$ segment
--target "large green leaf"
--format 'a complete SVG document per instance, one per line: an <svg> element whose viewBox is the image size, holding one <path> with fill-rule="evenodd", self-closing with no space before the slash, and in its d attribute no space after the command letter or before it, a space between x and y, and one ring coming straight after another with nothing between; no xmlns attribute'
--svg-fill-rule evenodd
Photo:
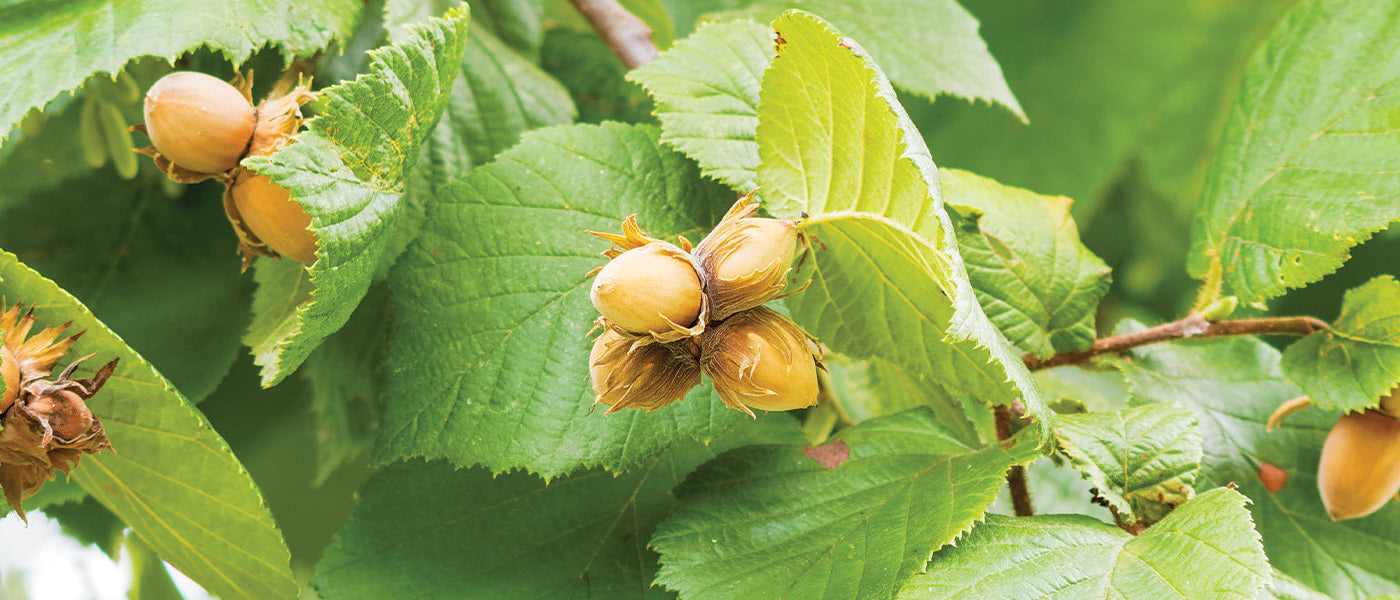
<svg viewBox="0 0 1400 600"><path fill-rule="evenodd" d="M656 101L656 113L662 124L663 139L697 161L706 174L745 194L758 185L755 170L759 160L755 133L761 79L774 54L772 29L746 19L705 25L652 62L629 73L628 78L644 86Z"/></svg>
<svg viewBox="0 0 1400 600"><path fill-rule="evenodd" d="M1024 119L1022 110L1003 77L1001 69L978 33L978 21L954 0L931 0L916 2L901 0L867 0L858 2L849 0L759 0L750 4L741 14L766 22L793 6L823 17L867 47L871 55L883 65L893 81L902 88L930 98L946 94L972 101L985 101L1001 105L1019 118Z"/></svg>
<svg viewBox="0 0 1400 600"><path fill-rule="evenodd" d="M1330 329L1316 332L1289 346L1284 354L1283 366L1285 374L1300 387L1314 402L1323 407L1351 411L1360 411L1377 405L1378 400L1400 384L1400 282L1388 275L1378 277L1346 293L1341 313Z"/></svg>
<svg viewBox="0 0 1400 600"><path fill-rule="evenodd" d="M970 598L1085 600L1109 598L1125 600L1204 600L1253 599L1269 580L1271 570L1245 506L1247 499L1232 490L1214 489L1192 500L1137 537L1088 517L1059 515L1013 518L992 516L956 546L936 553L924 573L913 577L900 593L899 600L946 600Z"/></svg>
<svg viewBox="0 0 1400 600"><path fill-rule="evenodd" d="M1349 256L1349 249L1400 216L1400 164L1393 149L1400 140L1392 115L1400 108L1400 40L1390 26L1400 19L1400 3L1307 0L1290 12L1252 59L1208 178L1192 236L1191 275L1204 278L1212 291L1223 282L1245 302L1263 301L1317 280L1337 269Z"/></svg>
<svg viewBox="0 0 1400 600"><path fill-rule="evenodd" d="M1176 405L1160 404L1126 409L1110 413L1062 414L1056 419L1056 439L1062 451L1093 485L1097 496L1108 504L1122 522L1150 524L1158 521L1175 507L1190 499L1202 455L1202 438L1196 427L1196 412Z"/></svg>
<svg viewBox="0 0 1400 600"><path fill-rule="evenodd" d="M87 405L101 422L115 452L86 455L71 476L90 494L134 529L149 546L195 581L222 598L259 600L296 597L297 587L288 563L289 552L258 490L242 465L197 409L183 398L159 373L72 297L7 253L0 253L0 284L7 298L35 304L35 313L43 324L73 322L73 329L88 331L69 352L70 359L94 352L97 360L121 359L115 374Z"/></svg>
<svg viewBox="0 0 1400 600"><path fill-rule="evenodd" d="M465 594L475 600L510 600L568 598L674 598L674 594L652 584L657 568L657 554L645 546L656 526L676 502L670 492L690 471L723 450L745 444L802 440L794 419L776 414L742 425L708 446L692 441L681 442L618 476L599 468L578 472L548 483L528 473L514 472L494 476L485 468L461 470L443 461L425 463L415 460L386 467L361 489L359 506L320 563L313 580L320 594L329 600L377 599L408 596L452 598Z"/></svg>
<svg viewBox="0 0 1400 600"><path fill-rule="evenodd" d="M1253 337L1241 337L1145 346L1136 351L1134 359L1122 361L1120 366L1128 376L1135 402L1177 402L1198 412L1205 455L1197 486L1206 487L1234 483L1252 500L1251 511L1272 566L1335 599L1364 598L1374 594L1400 591L1400 564L1391 558L1400 554L1400 503L1393 503L1367 518L1333 522L1322 507L1315 482L1320 448L1337 415L1314 410L1293 415L1280 427L1266 433L1266 420L1279 404L1299 395L1298 389L1282 377L1279 352ZM1287 473L1286 483L1276 492L1269 492L1256 475L1261 464L1273 465Z"/></svg>
<svg viewBox="0 0 1400 600"><path fill-rule="evenodd" d="M388 289L382 284L372 287L344 328L329 337L308 358L301 373L310 386L311 411L314 415L315 483L323 483L338 467L363 459L372 447L380 419L379 401L384 387L383 361L386 353L388 314Z"/></svg>
<svg viewBox="0 0 1400 600"><path fill-rule="evenodd" d="M305 56L325 48L333 39L350 35L363 3L357 0L314 0L310 2L278 3L238 0L210 5L195 3L158 3L129 0L102 0L89 2L19 2L0 5L0 80L5 81L9 91L0 102L0 142L28 109L41 106L62 92L74 89L93 72L116 73L128 60L149 54L170 59L204 45L238 63L266 44L281 46L288 55Z"/></svg>
<svg viewBox="0 0 1400 600"><path fill-rule="evenodd" d="M965 445L936 423L930 410L922 408L870 420L842 431L831 446L850 452L834 469L822 465L800 445L754 445L732 451L698 469L675 491L681 502L659 528L651 543L661 554L662 569L658 581L690 600L748 598L850 599L892 597L905 579L923 565L930 553L968 530L982 517L1011 465L1024 462L1035 456L1034 439L1006 451L995 445L978 449Z"/></svg>
<svg viewBox="0 0 1400 600"><path fill-rule="evenodd" d="M475 27L484 28L484 32L536 62L543 35L543 16L546 3L540 0L465 0L475 15ZM441 15L464 1L456 0L387 0L384 4L385 22L391 29L391 34L397 35L395 28Z"/></svg>
<svg viewBox="0 0 1400 600"><path fill-rule="evenodd" d="M971 282L989 318L1014 343L1036 356L1047 357L1057 352L1084 350L1092 344L1096 336L1095 318L1098 302L1109 291L1109 267L1080 242L1078 229L1070 213L1070 198L1043 196L962 171L943 169L938 172L946 200L957 210L963 206L978 212L960 220L957 236Z"/></svg>
<svg viewBox="0 0 1400 600"><path fill-rule="evenodd" d="M298 142L270 156L246 158L245 164L290 190L311 217L319 243L316 262L305 270L300 265L265 267L280 276L265 276L259 266L259 291L254 303L255 320L245 338L262 370L263 385L272 386L298 368L312 350L347 321L368 288L400 224L404 209L399 199L422 142L431 134L445 108L460 66L467 30L466 6L421 26L410 26L413 33L402 42L372 52L370 73L322 91L320 116L310 122L310 131L298 137Z"/></svg>
<svg viewBox="0 0 1400 600"><path fill-rule="evenodd" d="M781 216L810 215L800 226L816 248L803 275L811 274L810 288L788 300L795 319L834 350L858 358L883 358L907 370L913 376L942 385L954 395L967 395L989 403L1007 403L1021 397L1034 417L1048 414L1020 357L982 313L958 252L953 228L940 200L937 168L877 66L822 21L796 10L775 21L774 28L784 41L763 81L757 138L762 161L756 174L767 207Z"/></svg>
<svg viewBox="0 0 1400 600"><path fill-rule="evenodd" d="M959 398L951 396L948 391L932 382L914 377L907 371L885 360L877 359L857 361L838 354L828 353L823 356L823 367L828 373L831 386L828 391L839 404L842 415L857 423L876 417L893 414L925 405L933 412L938 423L957 439L968 445L979 445L991 439L991 435L983 436L984 432L991 431L992 419L991 410L968 397Z"/></svg>
<svg viewBox="0 0 1400 600"><path fill-rule="evenodd" d="M442 457L464 467L482 462L496 472L521 466L549 478L585 465L625 469L659 453L681 438L714 436L746 416L723 405L707 386L696 390L688 398L652 413L630 410L606 416L594 408L587 366L591 343L586 335L598 314L588 300L589 271L603 264L606 244L584 231L618 231L622 219L635 212L643 229L659 237L704 236L734 199L719 185L702 182L693 163L661 144L656 128L613 124L550 128L526 134L521 144L452 185L430 204L423 233L401 259L390 280L394 293L394 335L390 343L388 399L377 461L413 456Z"/></svg>

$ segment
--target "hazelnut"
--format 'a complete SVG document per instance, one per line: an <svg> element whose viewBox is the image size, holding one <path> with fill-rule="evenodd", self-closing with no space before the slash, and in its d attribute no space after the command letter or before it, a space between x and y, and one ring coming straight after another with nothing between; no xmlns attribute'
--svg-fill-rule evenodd
<svg viewBox="0 0 1400 600"><path fill-rule="evenodd" d="M268 177L241 169L230 191L232 206L229 217L237 225L241 223L244 229L239 231L241 238L251 234L253 239L244 241L264 244L278 255L288 257L306 263L315 262L318 245L316 236L310 229L311 219L300 205L292 200L289 190L273 183Z"/></svg>
<svg viewBox="0 0 1400 600"><path fill-rule="evenodd" d="M709 296L712 321L720 321L737 312L761 305L782 295L796 252L798 238L796 224L789 220L752 217L758 206L745 197L739 200L715 229L696 247L695 258L705 279L706 292Z"/></svg>
<svg viewBox="0 0 1400 600"><path fill-rule="evenodd" d="M219 173L234 168L247 151L257 122L255 107L244 94L226 82L202 73L182 71L169 74L155 83L146 94L144 105L145 130L157 152L179 167L198 173Z"/></svg>
<svg viewBox="0 0 1400 600"><path fill-rule="evenodd" d="M757 307L733 315L704 334L701 339L701 368L714 382L719 395L730 406L752 414L751 408L773 411L783 411L806 407L816 403L818 391L816 351L815 342L798 326L785 316L764 307Z"/></svg>
<svg viewBox="0 0 1400 600"><path fill-rule="evenodd" d="M1364 412L1346 414L1337 421L1324 443L1318 473L1318 486L1323 504L1332 520L1339 520L1363 517L1376 511L1400 490L1400 421L1379 411L1369 410Z"/></svg>
<svg viewBox="0 0 1400 600"><path fill-rule="evenodd" d="M672 244L654 241L619 254L598 272L591 291L591 301L608 323L633 334L661 336L679 331L687 331L699 318L704 300L701 283L689 254Z"/></svg>
<svg viewBox="0 0 1400 600"><path fill-rule="evenodd" d="M590 355L590 373L597 403L609 405L608 414L623 408L658 409L684 397L687 392L701 383L699 363L686 349L687 342L667 344L646 344L638 343L609 327L596 339Z"/></svg>

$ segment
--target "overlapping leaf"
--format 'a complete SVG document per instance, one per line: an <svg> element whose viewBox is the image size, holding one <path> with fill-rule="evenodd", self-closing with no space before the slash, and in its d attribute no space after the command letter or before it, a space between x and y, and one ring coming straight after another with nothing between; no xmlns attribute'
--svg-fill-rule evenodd
<svg viewBox="0 0 1400 600"><path fill-rule="evenodd" d="M628 78L644 86L657 102L656 113L662 124L663 140L698 161L704 173L745 194L757 185L755 170L759 160L755 132L761 78L773 55L773 33L769 27L745 19L701 26L697 31L651 63L629 73Z"/></svg>
<svg viewBox="0 0 1400 600"><path fill-rule="evenodd" d="M761 163L756 174L766 206L781 216L811 215L801 226L815 248L809 259L810 288L787 300L797 321L834 350L858 358L876 357L888 360L920 378L986 402L1003 403L1021 397L1034 417L1048 414L1020 357L982 313L966 274L949 219L940 201L937 171L928 152L879 70L855 44L816 18L796 10L775 21L774 28L783 40L773 64L764 77L757 135Z"/></svg>
<svg viewBox="0 0 1400 600"><path fill-rule="evenodd" d="M657 525L675 503L670 491L691 470L728 448L755 443L801 442L795 419L775 413L740 426L708 446L692 441L683 442L617 476L599 468L575 473L549 483L526 473L515 472L494 476L484 468L459 470L446 463L413 461L391 465L375 476L360 492L361 501L346 528L339 533L313 579L322 596L335 600L374 599L399 596L456 597L468 590L472 599L583 598L674 598L674 594L652 584L658 567L656 554L645 545Z"/></svg>
<svg viewBox="0 0 1400 600"><path fill-rule="evenodd" d="M1358 3L1341 0L1306 0L1289 13L1251 60L1241 90L1208 177L1200 211L1192 231L1191 275L1205 278L1209 287L1224 283L1245 302L1263 301L1317 280L1337 269L1349 256L1349 250L1400 216L1400 164L1393 149L1400 140L1392 115L1400 108L1400 38L1392 34L1400 17L1400 3L1391 1Z"/></svg>
<svg viewBox="0 0 1400 600"><path fill-rule="evenodd" d="M289 190L308 212L319 241L318 260L307 270L281 265L259 267L259 290L254 302L255 320L245 338L262 370L263 385L273 385L295 370L318 344L346 322L366 292L398 228L404 209L399 197L421 145L438 123L460 66L467 29L467 14L464 6L414 29L405 41L372 52L370 73L322 91L320 116L310 122L310 130L285 149L270 156L247 158L248 165Z"/></svg>
<svg viewBox="0 0 1400 600"><path fill-rule="evenodd" d="M1289 346L1284 354L1283 367L1286 375L1320 406L1348 411L1357 411L1376 406L1379 399L1400 385L1400 284L1393 276L1381 276L1346 293L1342 311L1330 329L1316 332Z"/></svg>
<svg viewBox="0 0 1400 600"><path fill-rule="evenodd" d="M1251 512L1272 566L1333 598L1365 598L1375 594L1400 592L1400 565L1390 558L1400 553L1400 505L1393 503L1367 518L1333 522L1322 507L1315 481L1321 445L1337 415L1314 409L1291 416L1282 427L1266 432L1265 422L1278 405L1300 394L1282 375L1279 352L1256 339L1247 337L1143 346L1133 360L1120 363L1132 387L1135 402L1175 402L1194 409L1199 415L1204 452L1198 487L1234 484L1253 501ZM1270 493L1259 480L1258 471L1263 463L1282 469L1288 476L1279 491Z"/></svg>
<svg viewBox="0 0 1400 600"><path fill-rule="evenodd" d="M1269 580L1271 570L1245 507L1247 498L1232 490L1214 489L1192 500L1137 537L1087 517L1072 514L1015 518L992 516L956 546L936 553L924 573L916 576L899 592L899 600L948 600L965 598L1076 599L1115 598L1125 600L1159 600L1167 598L1198 600L1253 599Z"/></svg>
<svg viewBox="0 0 1400 600"><path fill-rule="evenodd" d="M130 59L151 54L169 59L204 45L238 63L266 44L281 46L290 55L305 56L325 48L333 38L349 36L363 3L355 0L315 0L311 2L276 3L236 0L215 5L189 4L162 4L124 0L105 0L86 4L26 2L0 4L0 80L5 81L9 92L0 101L0 142L9 134L11 127L30 108L42 106L63 91L72 90L93 72L115 73Z"/></svg>
<svg viewBox="0 0 1400 600"><path fill-rule="evenodd" d="M848 447L849 457L831 470L809 457L799 445L754 445L732 451L698 469L675 491L681 502L659 528L651 543L661 554L662 569L658 580L690 600L745 598L847 599L892 597L906 578L921 567L932 551L956 538L980 519L995 496L1008 467L1035 456L1034 439L1008 451L995 446L976 449L962 444L937 424L930 410L922 408L868 421L842 431L835 443Z"/></svg>
<svg viewBox="0 0 1400 600"><path fill-rule="evenodd" d="M35 314L45 325L73 321L73 329L88 331L69 354L70 359L96 352L98 360L121 359L116 373L87 405L101 422L115 451L85 456L71 476L91 495L126 522L152 548L187 575L221 598L259 600L296 597L297 586L288 563L289 555L282 537L248 473L199 411L186 401L164 378L73 298L7 253L0 254L0 287L7 298L35 304Z"/></svg>
<svg viewBox="0 0 1400 600"><path fill-rule="evenodd" d="M1150 524L1158 521L1175 507L1190 499L1202 455L1202 438L1196 427L1196 412L1167 403L1127 409L1109 413L1063 414L1056 419L1056 439L1062 451L1093 485L1098 497L1107 502L1123 522Z"/></svg>
<svg viewBox="0 0 1400 600"><path fill-rule="evenodd" d="M838 401L844 416L857 423L871 418L893 414L924 405L934 412L936 421L958 440L970 445L979 445L992 438L990 434L992 423L991 410L973 399L952 397L944 388L931 382L914 377L907 371L885 360L856 361L840 355L829 353L823 357L823 365L828 373L831 386L830 392Z"/></svg>
<svg viewBox="0 0 1400 600"><path fill-rule="evenodd" d="M897 86L930 98L941 95L951 95L971 101L981 100L1000 105L1024 120L1022 109L1003 78L1001 69L978 33L978 21L954 0L934 0L922 2L908 2L900 0L870 0L859 2L844 0L806 0L796 3L779 0L758 0L740 13L767 22L795 4L826 19L868 47L874 58L880 62Z"/></svg>
<svg viewBox="0 0 1400 600"><path fill-rule="evenodd" d="M636 212L640 226L656 237L703 236L735 199L718 185L702 182L693 164L661 143L656 128L609 124L552 128L526 134L521 144L452 185L429 206L424 232L401 259L393 274L395 333L390 343L388 403L377 460L409 456L444 457L459 465L485 464L495 472L521 466L549 478L586 465L625 469L659 453L679 439L712 437L746 416L721 404L707 386L657 412L625 411L606 416L594 408L587 366L591 343L587 335L598 313L589 302L590 271L604 263L605 244L585 231L618 231L622 219Z"/></svg>
<svg viewBox="0 0 1400 600"><path fill-rule="evenodd" d="M1057 352L1082 350L1093 344L1096 334L1094 319L1098 303L1109 289L1109 267L1080 242L1077 225L1070 215L1070 198L1043 196L962 171L945 169L938 171L944 196L956 211L965 206L978 212L958 220L957 237L971 282L988 317L1015 345L1037 356L1047 357Z"/></svg>

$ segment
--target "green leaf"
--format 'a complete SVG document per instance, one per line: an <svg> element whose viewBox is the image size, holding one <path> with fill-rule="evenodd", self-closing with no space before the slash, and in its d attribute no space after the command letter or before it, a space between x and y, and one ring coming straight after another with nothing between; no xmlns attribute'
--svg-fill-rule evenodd
<svg viewBox="0 0 1400 600"><path fill-rule="evenodd" d="M1111 413L1061 414L1056 419L1056 439L1062 452L1094 487L1097 497L1106 501L1123 522L1151 525L1191 498L1202 455L1202 438L1197 429L1197 416L1193 410L1173 405L1159 404L1127 409Z"/></svg>
<svg viewBox="0 0 1400 600"><path fill-rule="evenodd" d="M872 56L884 66L890 78L901 88L929 98L945 94L962 98L971 102L980 100L1000 105L1022 120L1026 117L1002 75L1002 71L979 35L977 20L954 0L932 0L921 2L909 2L901 0L869 0L858 2L847 0L807 0L797 3L786 0L757 0L740 14L766 22L794 4L829 21L868 48Z"/></svg>
<svg viewBox="0 0 1400 600"><path fill-rule="evenodd" d="M69 353L70 358L95 353L98 360L121 359L116 372L100 393L87 402L94 415L100 420L115 452L85 455L70 477L135 530L144 542L195 581L223 599L295 598L298 587L288 564L289 552L253 481L233 453L195 407L185 400L162 376L76 300L7 253L0 253L0 281L5 297L35 304L36 316L47 325L72 321L73 329L87 332Z"/></svg>
<svg viewBox="0 0 1400 600"><path fill-rule="evenodd" d="M338 468L367 456L378 430L380 398L384 387L383 363L388 319L388 291L384 285L373 286L344 328L330 336L309 356L301 373L311 387L311 410L314 416L315 466L314 484L320 485Z"/></svg>
<svg viewBox="0 0 1400 600"><path fill-rule="evenodd" d="M670 492L691 470L728 448L748 443L801 440L794 419L774 414L743 425L709 446L684 441L617 476L602 469L583 470L548 483L528 473L512 472L494 476L486 468L457 469L445 461L396 463L383 469L361 489L359 503L348 525L337 535L312 579L324 597L345 600L403 597L460 597L467 589L474 600L543 598L674 598L674 594L652 584L657 568L657 554L645 546L656 526L675 504Z"/></svg>
<svg viewBox="0 0 1400 600"><path fill-rule="evenodd" d="M61 92L74 89L93 72L116 73L127 61L147 54L170 59L204 45L238 63L269 43L283 48L288 56L307 56L325 48L336 37L344 38L352 32L362 4L359 0L313 0L309 2L280 3L234 0L212 7L199 4L159 4L121 0L107 0L82 4L30 2L0 4L0 81L6 81L8 92L0 103L0 142L8 136L12 126L31 108L42 106Z"/></svg>
<svg viewBox="0 0 1400 600"><path fill-rule="evenodd" d="M658 237L703 236L732 203L733 197L719 186L702 182L693 163L661 144L656 128L611 124L551 128L526 134L521 144L452 185L430 204L423 233L402 257L392 276L395 324L389 348L387 405L376 460L382 463L403 457L447 458L461 467L481 463L497 472L520 466L549 478L589 465L619 470L644 462L682 438L711 438L747 416L724 406L706 385L685 399L653 413L629 410L605 416L595 407L587 366L591 343L586 335L597 315L587 296L593 279L586 274L606 261L599 253L608 246L585 231L618 231L622 219L635 212L644 230Z"/></svg>
<svg viewBox="0 0 1400 600"><path fill-rule="evenodd" d="M928 409L918 409L874 419L841 431L835 444L847 446L850 457L831 470L806 455L799 445L748 446L728 453L698 469L675 491L681 502L659 528L650 545L661 553L662 570L657 580L691 600L714 598L774 598L835 599L891 597L905 579L921 567L931 552L967 531L984 513L1000 487L1007 468L1035 456L1034 443L1017 445L1009 452L996 445L978 449L963 445L937 424Z"/></svg>
<svg viewBox="0 0 1400 600"><path fill-rule="evenodd" d="M299 136L298 142L270 156L248 158L244 163L288 189L309 214L319 242L317 261L294 277L291 266L267 267L278 272L276 277L265 276L259 267L259 288L254 303L255 322L244 338L262 369L263 385L272 386L294 371L324 339L344 325L367 290L401 222L403 206L399 199L422 142L430 135L446 105L461 62L468 24L465 6L422 26L410 26L414 33L404 42L372 51L370 73L322 91L320 116L310 122L310 131Z"/></svg>
<svg viewBox="0 0 1400 600"><path fill-rule="evenodd" d="M1085 599L1158 600L1172 598L1195 600L1254 599L1270 578L1269 565L1244 505L1249 501L1235 490L1215 489L1198 496L1137 537L1085 516L1058 515L1015 518L992 516L957 545L934 554L924 573L915 576L899 593L899 600L949 600L958 598Z"/></svg>
<svg viewBox="0 0 1400 600"><path fill-rule="evenodd" d="M1133 360L1121 361L1136 403L1176 402L1198 412L1204 453L1198 488L1235 483L1253 502L1250 509L1273 567L1333 598L1353 598L1400 590L1400 564L1390 558L1400 553L1400 505L1393 503L1367 518L1334 522L1325 513L1315 483L1321 446L1337 415L1312 410L1293 415L1280 427L1266 433L1266 420L1278 405L1299 395L1298 389L1282 377L1279 352L1253 337L1240 337L1144 346L1135 351ZM1256 474L1262 463L1276 466L1288 474L1286 481L1276 494L1266 490Z"/></svg>
<svg viewBox="0 0 1400 600"><path fill-rule="evenodd" d="M656 102L656 113L662 125L663 139L698 162L704 173L745 194L757 186L755 167L759 164L758 146L755 140L761 79L773 56L773 31L768 27L745 19L704 25L652 62L630 72L627 78L644 86Z"/></svg>
<svg viewBox="0 0 1400 600"><path fill-rule="evenodd" d="M927 150L878 68L825 23L796 10L775 21L774 28L785 41L764 77L757 135L761 162L757 175L767 208L779 215L810 214L801 226L815 248L804 276L811 273L810 287L787 300L795 319L834 350L856 358L882 357L919 378L938 383L955 395L967 395L989 403L1008 403L1019 396L1044 427L1047 412L1020 357L982 313L959 256L952 226L940 202L937 171Z"/></svg>
<svg viewBox="0 0 1400 600"><path fill-rule="evenodd" d="M1400 284L1393 276L1383 275L1346 293L1341 313L1329 329L1314 333L1288 347L1284 354L1283 365L1285 374L1321 407L1346 411L1359 411L1376 406L1380 398L1400 385Z"/></svg>
<svg viewBox="0 0 1400 600"><path fill-rule="evenodd" d="M1400 216L1400 166L1392 149L1400 140L1392 115L1400 108L1400 41L1385 25L1400 16L1400 6L1393 2L1358 3L1333 0L1307 0L1290 12L1252 58L1209 175L1192 236L1190 271L1213 287L1223 282L1246 303L1263 301L1315 281L1336 270L1349 256L1349 250Z"/></svg>
<svg viewBox="0 0 1400 600"><path fill-rule="evenodd" d="M822 356L823 366L829 375L830 391L839 404L843 415L856 423L880 416L890 415L921 406L927 406L934 413L936 422L961 442L970 445L979 445L992 438L980 436L979 431L991 431L991 411L971 398L955 398L938 385L915 377L905 370L885 360L856 361L836 353L828 353Z"/></svg>
<svg viewBox="0 0 1400 600"><path fill-rule="evenodd" d="M473 27L481 28L483 33L503 42L508 46L528 58L530 62L537 62L543 35L544 2L537 0L466 0L476 18ZM415 0L387 0L384 5L385 21L393 37L401 35L403 26L441 16L451 9L464 3L457 0L434 0L427 2Z"/></svg>
<svg viewBox="0 0 1400 600"><path fill-rule="evenodd" d="M593 32L581 32L560 27L552 29L547 33L544 45L541 50L541 66L568 89L578 108L579 122L600 123L608 120L632 123L654 123L651 100L642 88L626 80L628 70L602 40Z"/></svg>
<svg viewBox="0 0 1400 600"><path fill-rule="evenodd" d="M1077 226L1070 214L1070 198L1043 196L962 171L943 169L938 172L944 195L954 211L976 212L960 220L957 235L970 280L989 319L1014 343L1042 359L1058 352L1083 350L1091 346L1096 336L1095 319L1098 303L1108 291L1110 280L1108 266L1080 242Z"/></svg>
<svg viewBox="0 0 1400 600"><path fill-rule="evenodd" d="M1269 587L1260 590L1256 600L1331 600L1326 596L1302 584L1296 580L1275 569L1272 574L1272 580Z"/></svg>

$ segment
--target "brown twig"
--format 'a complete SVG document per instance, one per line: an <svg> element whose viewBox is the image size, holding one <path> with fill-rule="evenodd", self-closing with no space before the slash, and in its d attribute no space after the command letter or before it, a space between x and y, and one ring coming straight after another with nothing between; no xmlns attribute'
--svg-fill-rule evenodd
<svg viewBox="0 0 1400 600"><path fill-rule="evenodd" d="M1006 478L1014 510L1017 516L1030 516L1034 514L1027 483L1024 466L1014 464L1007 473ZM1011 409L1005 406L998 406L994 409L996 432L999 441L1005 442L1011 438L1010 424L1013 417Z"/></svg>
<svg viewBox="0 0 1400 600"><path fill-rule="evenodd" d="M1327 322L1308 316L1242 319L1210 322L1199 314L1193 314L1183 319L1132 333L1098 339L1089 350L1056 354L1046 359L1039 359L1028 354L1022 357L1030 371L1085 362L1100 354L1117 353L1142 345L1187 338L1199 338L1236 335L1253 335L1274 334L1305 335L1328 328Z"/></svg>
<svg viewBox="0 0 1400 600"><path fill-rule="evenodd" d="M628 69L633 69L651 62L659 55L659 51L652 39L652 29L643 21L628 11L615 0L570 0L571 4L585 17L609 47L621 60Z"/></svg>

